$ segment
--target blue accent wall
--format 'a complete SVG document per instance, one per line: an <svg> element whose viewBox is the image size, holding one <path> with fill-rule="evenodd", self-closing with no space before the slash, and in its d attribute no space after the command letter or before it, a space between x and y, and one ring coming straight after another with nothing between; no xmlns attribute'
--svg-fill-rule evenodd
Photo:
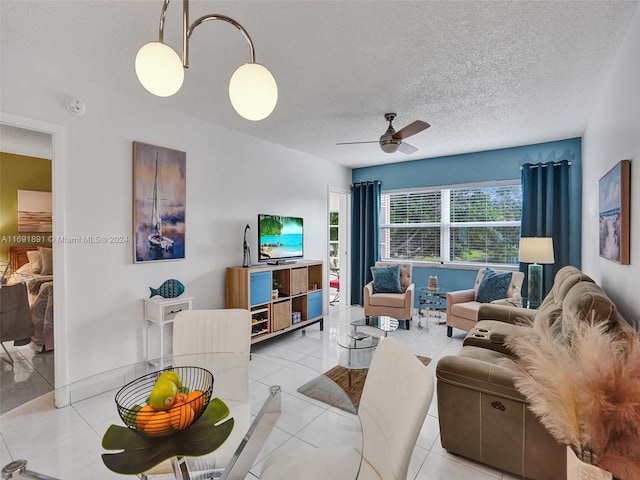
<svg viewBox="0 0 640 480"><path fill-rule="evenodd" d="M570 160L571 206L570 216L571 226L571 244L575 246L571 253L570 264L581 268L581 216L582 182L581 137L563 140L496 150L388 164L359 168L352 171L353 183L380 179L383 191L409 188L464 184L492 181L521 179L520 166L526 163L545 163L551 161ZM426 287L429 275L437 275L440 286L449 290L456 290L472 288L477 273L477 269L436 265L423 266L414 263L413 277L416 287Z"/></svg>

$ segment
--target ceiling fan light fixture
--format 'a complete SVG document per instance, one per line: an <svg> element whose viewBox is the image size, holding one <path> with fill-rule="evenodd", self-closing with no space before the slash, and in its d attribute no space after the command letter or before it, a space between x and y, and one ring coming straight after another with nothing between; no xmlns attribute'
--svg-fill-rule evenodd
<svg viewBox="0 0 640 480"><path fill-rule="evenodd" d="M161 42L149 42L140 48L136 56L135 64L135 68L138 79L144 88L151 93L160 97L167 97L172 95L179 91L184 81L184 70L182 61L176 52L169 46Z"/></svg>
<svg viewBox="0 0 640 480"><path fill-rule="evenodd" d="M384 152L389 154L394 153L399 149L400 143L399 141L393 140L384 141L380 140L380 146L383 151Z"/></svg>
<svg viewBox="0 0 640 480"><path fill-rule="evenodd" d="M392 154L399 150L403 153L407 154L411 154L417 151L417 148L403 141L404 139L416 134L430 127L429 123L419 120L415 121L396 132L392 125L392 121L396 118L396 113L386 113L385 118L389 123L387 130L377 141L349 142L345 142L337 143L337 145L359 144L366 143L378 143L382 151L388 154Z"/></svg>
<svg viewBox="0 0 640 480"><path fill-rule="evenodd" d="M229 97L233 107L239 115L248 120L255 121L262 120L270 115L274 109L276 105L278 97L278 90L277 85L273 76L269 70L261 64L253 63L245 63L238 68L231 77L229 85Z"/></svg>

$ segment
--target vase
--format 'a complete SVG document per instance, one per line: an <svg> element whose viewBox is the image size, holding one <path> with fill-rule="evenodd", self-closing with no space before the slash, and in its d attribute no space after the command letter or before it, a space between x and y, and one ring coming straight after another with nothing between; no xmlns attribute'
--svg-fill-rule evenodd
<svg viewBox="0 0 640 480"><path fill-rule="evenodd" d="M602 469L595 465L592 465L581 460L577 457L572 448L567 445L567 480L612 480L613 478L611 473Z"/></svg>

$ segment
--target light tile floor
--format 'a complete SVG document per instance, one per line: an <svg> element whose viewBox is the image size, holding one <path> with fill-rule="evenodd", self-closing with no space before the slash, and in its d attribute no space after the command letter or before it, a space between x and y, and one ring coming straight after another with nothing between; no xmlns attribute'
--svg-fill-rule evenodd
<svg viewBox="0 0 640 480"><path fill-rule="evenodd" d="M11 357L14 361L14 366L3 360L8 358L4 350L0 348L0 415L5 413L54 389L54 352L37 353L27 345L18 347L13 346L13 341L4 342L4 346L9 350Z"/></svg>
<svg viewBox="0 0 640 480"><path fill-rule="evenodd" d="M113 400L111 395L108 399L89 399L87 404L57 409L53 407L52 393L43 395L38 389L40 382L25 363L21 363L13 378L19 378L21 369L33 382L36 399L21 406L0 417L0 466L18 458L27 458L29 469L67 480L114 478L114 474L106 470L100 459L102 451L99 439L114 418L93 419L86 413L91 411L91 402ZM294 448L312 445L319 447L335 444L337 432L346 437L353 429L354 421L351 415L299 394L296 388L311 379L308 375L288 369L278 368L272 364L252 362L250 376L252 384L281 384L283 391L283 415L266 444L248 479L257 479L264 458L278 448ZM336 334L351 321L362 317L362 309L358 307L334 306L326 318L323 332L316 325L254 345L253 352L290 360L320 372L330 369L337 363L340 348L336 341ZM471 479L486 480L519 478L448 453L440 446L436 395L430 409L413 453L407 479L417 480L446 480ZM452 338L446 337L446 327L431 319L429 330L417 328L417 316L411 330L399 329L391 335L415 354L432 358L428 368L435 374L435 367L440 357L456 353L461 347L465 332L455 330ZM5 388L15 387L6 374L3 366L1 399L3 404L10 405ZM47 360L25 353L36 364ZM22 394L15 397L21 402L28 397ZM319 432L334 432L330 438ZM260 407L252 405L253 414ZM72 463L63 459L76 458Z"/></svg>

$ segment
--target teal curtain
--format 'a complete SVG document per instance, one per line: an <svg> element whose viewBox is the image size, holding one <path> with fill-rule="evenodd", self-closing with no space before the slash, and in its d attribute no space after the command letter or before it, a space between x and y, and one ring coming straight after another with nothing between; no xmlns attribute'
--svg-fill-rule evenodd
<svg viewBox="0 0 640 480"><path fill-rule="evenodd" d="M352 230L351 253L351 304L363 305L363 288L372 278L370 269L379 258L379 221L381 181L370 181L368 182L356 183L352 185Z"/></svg>
<svg viewBox="0 0 640 480"><path fill-rule="evenodd" d="M533 164L527 163L522 166L522 185L523 195L521 229L521 237L553 237L555 264L543 266L543 298L551 289L556 272L562 267L570 264L570 163L567 159L562 161ZM525 283L522 288L523 293L527 291L526 278L525 274ZM521 265L520 270L526 273L527 265Z"/></svg>

